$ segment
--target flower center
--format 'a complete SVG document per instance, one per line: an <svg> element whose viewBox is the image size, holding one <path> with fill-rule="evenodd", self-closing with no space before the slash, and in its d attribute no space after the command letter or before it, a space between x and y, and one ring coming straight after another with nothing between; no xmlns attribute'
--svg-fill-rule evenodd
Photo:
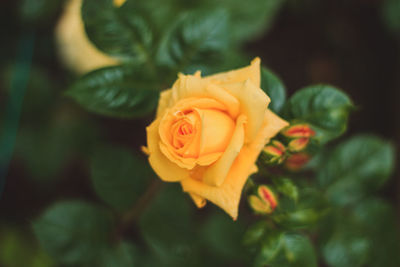
<svg viewBox="0 0 400 267"><path fill-rule="evenodd" d="M172 132L172 144L176 149L180 149L186 145L193 137L196 131L195 128L196 119L195 117L196 115L191 112L190 113L179 115L180 117L173 125L171 130Z"/></svg>

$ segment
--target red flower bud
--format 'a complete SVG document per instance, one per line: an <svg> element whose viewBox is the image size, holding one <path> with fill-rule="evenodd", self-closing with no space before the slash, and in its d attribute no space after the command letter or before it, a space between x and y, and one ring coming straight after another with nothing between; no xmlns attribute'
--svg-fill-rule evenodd
<svg viewBox="0 0 400 267"><path fill-rule="evenodd" d="M251 195L248 200L249 200L249 204L253 210L257 213L262 214L268 214L272 213L277 206L277 202L276 198L274 194L267 186L263 185L262 185L258 187L257 196L255 195Z"/></svg>
<svg viewBox="0 0 400 267"><path fill-rule="evenodd" d="M286 148L285 147L281 142L274 140L271 143L264 148L264 152L268 154L269 155L273 156L278 157L282 156L285 152Z"/></svg>
<svg viewBox="0 0 400 267"><path fill-rule="evenodd" d="M266 186L264 185L262 185L258 187L258 196L265 202L269 204L272 210L274 210L275 209L277 205L277 201L275 196L273 192Z"/></svg>
<svg viewBox="0 0 400 267"><path fill-rule="evenodd" d="M300 169L307 163L308 163L311 158L311 156L305 153L298 153L290 156L285 162L286 166L289 170L296 171Z"/></svg>
<svg viewBox="0 0 400 267"><path fill-rule="evenodd" d="M291 126L290 126L285 129L281 132L284 136L291 138L300 138L307 137L307 138L315 136L316 133L315 132L308 124L296 124Z"/></svg>
<svg viewBox="0 0 400 267"><path fill-rule="evenodd" d="M278 164L282 163L285 157L286 148L285 147L281 142L274 140L268 144L263 150L265 156L268 163L278 163Z"/></svg>
<svg viewBox="0 0 400 267"><path fill-rule="evenodd" d="M309 142L309 138L304 138L306 137L302 138L295 139L289 142L289 149L290 151L297 152L305 149L307 146Z"/></svg>

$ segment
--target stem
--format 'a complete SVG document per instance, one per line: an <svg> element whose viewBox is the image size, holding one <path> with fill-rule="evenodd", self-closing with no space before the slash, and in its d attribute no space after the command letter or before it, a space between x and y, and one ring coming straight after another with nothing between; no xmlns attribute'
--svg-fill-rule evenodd
<svg viewBox="0 0 400 267"><path fill-rule="evenodd" d="M162 182L158 179L154 179L142 195L129 211L122 215L120 222L113 233L112 237L113 241L117 242L120 241L124 234L135 221L139 218L143 211L144 211L154 198L154 197L162 187Z"/></svg>

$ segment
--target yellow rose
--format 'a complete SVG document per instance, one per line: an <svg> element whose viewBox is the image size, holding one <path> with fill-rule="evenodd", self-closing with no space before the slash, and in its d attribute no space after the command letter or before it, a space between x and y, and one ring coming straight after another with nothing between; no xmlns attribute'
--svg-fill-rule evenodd
<svg viewBox="0 0 400 267"><path fill-rule="evenodd" d="M179 74L179 78L174 84L172 88L161 93L156 119L147 128L147 137L149 160L152 167L161 179L168 182L180 182L184 191L189 193L198 208L203 208L207 199L222 208L236 220L238 213L238 208L242 189L249 175L257 171L256 160L266 143L282 129L289 124L268 109L269 98L260 87L260 58L255 58L248 67L201 78L200 72L190 75Z"/></svg>
<svg viewBox="0 0 400 267"><path fill-rule="evenodd" d="M118 60L107 55L96 48L87 37L81 17L81 10L82 0L69 0L66 5L64 11L56 28L55 33L56 41L61 59L67 67L76 72L82 74L98 68L114 65L118 64ZM114 4L118 6L122 5L126 0L114 0Z"/></svg>

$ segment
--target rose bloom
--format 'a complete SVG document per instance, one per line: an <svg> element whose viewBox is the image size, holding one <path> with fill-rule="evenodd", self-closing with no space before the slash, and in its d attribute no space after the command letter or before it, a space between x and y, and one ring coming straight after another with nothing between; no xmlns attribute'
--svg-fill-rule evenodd
<svg viewBox="0 0 400 267"><path fill-rule="evenodd" d="M260 59L256 58L252 61L250 66L235 70L205 77L201 77L200 72L190 75L180 74L172 88L161 93L156 118L147 129L147 139L150 164L157 174L163 181L172 182L180 182L184 191L188 193L199 208L203 208L208 200L219 206L236 220L238 213L238 207L243 187L249 175L257 171L255 163L262 149L282 128L289 124L268 109L269 98L260 87Z"/></svg>
<svg viewBox="0 0 400 267"><path fill-rule="evenodd" d="M86 34L81 16L81 10L82 0L67 0L64 10L55 30L55 36L59 54L62 61L68 68L79 74L83 74L92 70L107 66L116 65L120 62L117 59L113 58L102 52L90 42ZM125 1L121 0L114 0L114 6L121 6Z"/></svg>

